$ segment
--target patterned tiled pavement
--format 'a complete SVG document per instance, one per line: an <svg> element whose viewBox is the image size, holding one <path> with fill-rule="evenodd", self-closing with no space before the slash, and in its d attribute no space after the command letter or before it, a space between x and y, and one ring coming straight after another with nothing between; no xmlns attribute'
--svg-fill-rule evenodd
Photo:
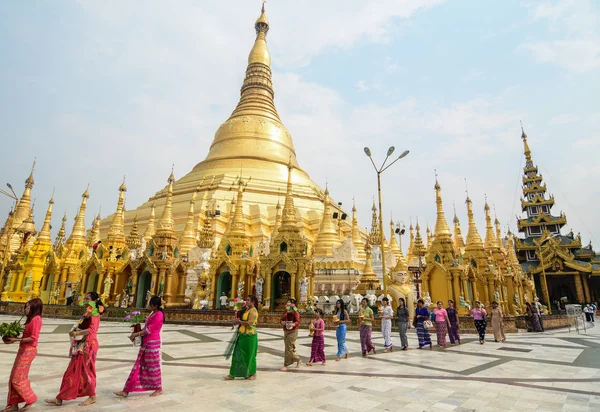
<svg viewBox="0 0 600 412"><path fill-rule="evenodd" d="M327 365L304 366L287 373L277 371L282 365L283 345L282 332L275 329L259 330L258 380L226 382L221 379L228 372L229 362L221 355L233 332L227 327L166 325L163 332L163 365L164 395L153 399L144 394L131 395L128 399L118 399L111 393L121 389L138 352L127 340L128 329L126 324L103 322L99 331L98 388L98 403L84 409L88 411L241 411L422 411L568 411L579 412L600 410L600 328L590 328L585 335L562 330L536 334L509 334L505 343L488 342L480 346L475 336L463 336L463 345L431 350L416 350L416 335L409 330L410 350L378 354L365 359L361 358L358 332L348 332L349 360L335 362L336 341L334 331L326 331L326 352L329 356ZM30 376L33 388L40 400L32 411L56 411L56 407L43 405L43 399L56 395L68 360L68 331L73 321L45 318L37 355ZM0 345L0 377L7 382L17 349L17 345ZM310 353L310 340L307 331L301 331L297 347L305 362ZM82 410L74 401L57 408L62 411ZM379 331L374 331L374 343L381 350L382 340ZM2 384L0 399L6 400L6 386ZM14 320L9 316L0 316L0 322Z"/></svg>

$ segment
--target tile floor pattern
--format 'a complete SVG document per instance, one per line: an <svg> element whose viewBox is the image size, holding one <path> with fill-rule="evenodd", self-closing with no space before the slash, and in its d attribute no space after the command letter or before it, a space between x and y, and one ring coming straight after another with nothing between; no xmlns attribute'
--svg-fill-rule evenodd
<svg viewBox="0 0 600 412"><path fill-rule="evenodd" d="M259 331L258 380L227 382L222 380L230 365L221 354L233 333L229 327L165 325L163 335L163 369L164 395L153 399L144 394L135 394L126 399L118 399L111 393L121 390L138 352L127 340L128 328L126 324L102 322L99 335L97 404L84 409L88 411L133 411L137 410L166 411L342 411L520 411L600 411L600 328L589 328L586 334L579 335L574 331L562 330L536 334L509 334L507 342L479 344L475 336L463 336L463 345L431 350L416 350L416 334L409 330L410 350L382 354L383 339L377 330L372 334L379 353L366 359L361 357L358 332L349 332L347 343L351 353L350 360L335 362L336 343L334 331L326 331L326 351L329 356L326 365L305 366L287 373L277 371L282 365L283 348L282 331L267 328ZM33 389L40 399L33 411L56 411L56 407L44 405L42 400L56 395L68 360L68 332L73 321L46 318L44 322L38 353L30 374ZM17 349L17 345L0 345L0 379L7 382ZM310 354L310 339L304 329L298 341L298 351L305 362ZM68 402L58 410L63 411L83 410L74 402ZM6 400L6 387L3 382L0 399ZM13 321L14 317L0 316L0 322Z"/></svg>

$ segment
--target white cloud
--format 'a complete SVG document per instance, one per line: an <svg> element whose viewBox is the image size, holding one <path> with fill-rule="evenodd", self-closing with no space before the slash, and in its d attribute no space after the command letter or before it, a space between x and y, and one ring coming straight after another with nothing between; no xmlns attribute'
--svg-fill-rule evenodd
<svg viewBox="0 0 600 412"><path fill-rule="evenodd" d="M600 69L600 17L597 7L590 0L568 0L555 3L547 3L539 4L533 11L533 21L546 21L550 32L555 34L556 39L533 40L525 42L519 46L518 50L530 52L536 60L542 63L554 64L576 73L583 73Z"/></svg>
<svg viewBox="0 0 600 412"><path fill-rule="evenodd" d="M361 91L364 92L364 91L368 91L370 88L366 83L364 80L359 80L356 84L356 88Z"/></svg>

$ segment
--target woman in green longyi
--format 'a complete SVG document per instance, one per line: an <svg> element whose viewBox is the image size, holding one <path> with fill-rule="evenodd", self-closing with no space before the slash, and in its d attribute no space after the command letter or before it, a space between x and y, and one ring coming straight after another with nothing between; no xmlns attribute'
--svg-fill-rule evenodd
<svg viewBox="0 0 600 412"><path fill-rule="evenodd" d="M237 340L233 351L231 367L228 375L224 376L224 380L232 380L237 377L253 380L256 378L256 358L258 346L258 341L256 327L258 316L258 299L253 295L249 295L246 300L246 306L243 308L239 318L234 320L234 324L239 326Z"/></svg>

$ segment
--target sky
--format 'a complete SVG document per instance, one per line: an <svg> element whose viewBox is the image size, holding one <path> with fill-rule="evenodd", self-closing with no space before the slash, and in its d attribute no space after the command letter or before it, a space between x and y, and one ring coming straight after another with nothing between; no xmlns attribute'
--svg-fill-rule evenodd
<svg viewBox="0 0 600 412"><path fill-rule="evenodd" d="M411 153L382 174L384 221L419 222L422 228L435 225L435 172L441 186L447 220L451 224L454 203L466 235L465 177L480 234L486 232L483 208L486 196L504 227L515 231L520 208L522 166L524 162L520 120L528 134L533 156L556 203L553 213L566 212L569 228L600 247L600 218L596 212L600 199L600 105L600 3L591 0L482 2L478 0L327 0L269 0L266 5L270 26L267 40L271 54L276 107L294 142L299 163L322 188L327 180L332 196L349 210L355 198L361 226L370 226L370 209L376 190L376 175L362 148L368 144L377 163L382 162L389 146L395 146L397 155L407 148ZM127 209L135 208L165 186L172 164L179 179L205 158L216 130L228 117L238 101L248 55L255 38L254 23L260 12L261 0L163 1L40 1L0 2L0 51L0 135L2 151L0 182L10 182L20 196L35 157L36 222L40 228L49 198L55 189L53 233L60 227L60 215L66 211L69 231L83 191L89 183L87 226L101 207L103 217L114 212L123 175L127 176ZM12 199L0 196L0 216L7 216Z"/></svg>

